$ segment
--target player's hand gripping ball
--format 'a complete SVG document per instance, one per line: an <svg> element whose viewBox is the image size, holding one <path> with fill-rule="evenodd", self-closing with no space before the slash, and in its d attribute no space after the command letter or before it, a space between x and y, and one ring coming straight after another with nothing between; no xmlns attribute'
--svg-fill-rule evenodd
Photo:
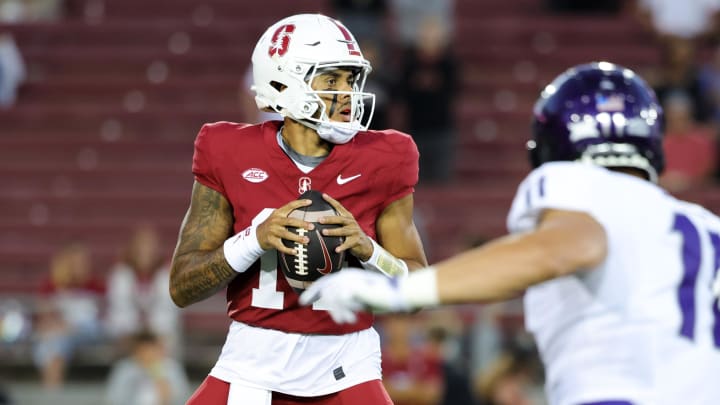
<svg viewBox="0 0 720 405"><path fill-rule="evenodd" d="M309 244L303 244L283 239L285 246L295 249L297 253L295 256L283 253L278 251L278 261L288 283L296 292L300 293L314 281L323 276L340 270L344 261L345 251L338 253L334 250L344 242L344 237L322 235L322 229L340 227L336 224L322 224L318 222L321 217L338 215L334 208L322 198L322 193L314 190L308 190L297 199L308 199L312 201L311 205L299 208L292 211L289 216L313 223L315 228L310 231L302 228L288 227L290 231L309 238Z"/></svg>

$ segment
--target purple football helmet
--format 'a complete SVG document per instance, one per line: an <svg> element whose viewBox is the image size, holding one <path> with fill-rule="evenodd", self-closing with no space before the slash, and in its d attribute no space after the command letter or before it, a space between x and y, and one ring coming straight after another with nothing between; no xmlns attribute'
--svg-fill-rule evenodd
<svg viewBox="0 0 720 405"><path fill-rule="evenodd" d="M662 144L664 122L662 109L653 91L643 79L627 68L607 62L597 62L572 67L558 77L544 89L535 105L532 127L534 138L527 143L532 165L536 167L548 161L584 161L606 167L624 167L640 169L646 173L649 180L656 181L664 167Z"/></svg>

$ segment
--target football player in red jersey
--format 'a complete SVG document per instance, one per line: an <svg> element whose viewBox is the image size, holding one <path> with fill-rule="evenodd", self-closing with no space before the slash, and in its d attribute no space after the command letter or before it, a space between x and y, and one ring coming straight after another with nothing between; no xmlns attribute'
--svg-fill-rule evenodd
<svg viewBox="0 0 720 405"><path fill-rule="evenodd" d="M307 189L321 190L340 215L324 218L324 222L342 225L326 234L345 236L345 242L337 249L348 252L348 264L396 277L428 264L413 219L413 191L418 178L418 151L410 136L393 130L367 131L375 96L363 92L364 81L371 68L350 32L338 21L323 15L304 14L288 17L271 26L261 37L252 55L254 86L258 107L279 112L285 119L253 125L219 122L203 126L196 140L193 162L194 183L190 207L183 222L172 264L170 288L173 301L183 308L227 288L228 314L232 321L220 358L188 404L323 404L392 404L381 383L379 337L372 327L373 318L370 313L361 314L353 324L335 324L322 301L308 307L298 305L298 296L278 270L276 250L294 255L294 250L283 246L282 238L307 244L307 239L287 231L288 226L313 229L310 223L288 217L289 212L310 202L296 198Z"/></svg>

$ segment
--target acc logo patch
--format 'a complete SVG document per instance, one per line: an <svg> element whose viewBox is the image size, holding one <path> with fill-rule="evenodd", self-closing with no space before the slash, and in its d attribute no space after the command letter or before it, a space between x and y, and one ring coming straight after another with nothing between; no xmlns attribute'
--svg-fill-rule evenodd
<svg viewBox="0 0 720 405"><path fill-rule="evenodd" d="M269 176L264 170L256 168L251 168L246 170L242 173L242 177L246 180L252 183L259 183L265 181Z"/></svg>

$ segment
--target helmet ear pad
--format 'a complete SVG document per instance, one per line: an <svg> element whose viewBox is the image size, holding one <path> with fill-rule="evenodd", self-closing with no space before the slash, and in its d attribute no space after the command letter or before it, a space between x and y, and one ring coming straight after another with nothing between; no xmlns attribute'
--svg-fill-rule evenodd
<svg viewBox="0 0 720 405"><path fill-rule="evenodd" d="M279 94L276 100L279 111L296 120L307 120L312 118L321 106L321 101L316 95L301 91L296 87L285 87Z"/></svg>

